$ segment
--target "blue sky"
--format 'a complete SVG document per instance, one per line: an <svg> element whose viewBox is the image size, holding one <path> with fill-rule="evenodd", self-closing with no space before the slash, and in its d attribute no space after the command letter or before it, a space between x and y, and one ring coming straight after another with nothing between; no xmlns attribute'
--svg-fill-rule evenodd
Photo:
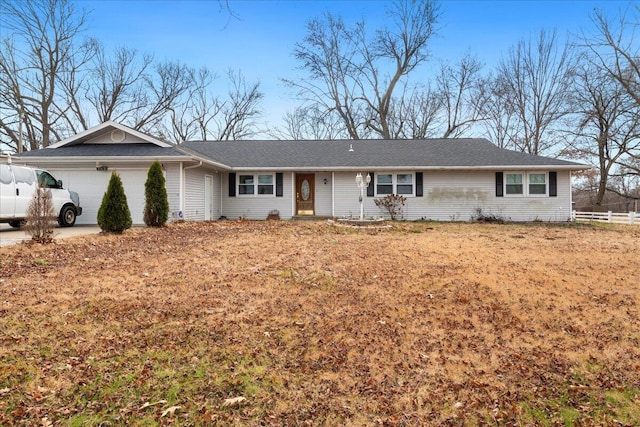
<svg viewBox="0 0 640 427"><path fill-rule="evenodd" d="M369 28L383 25L386 1L311 1L229 0L235 18L220 9L220 4L215 0L160 1L82 0L77 4L91 11L88 34L99 39L108 47L124 45L146 53L153 53L157 59L179 60L195 68L205 65L222 76L228 68L242 71L249 82L259 80L265 96L263 106L270 121L274 121L295 104L288 89L280 83L280 78L291 78L297 75L293 51L295 43L302 41L305 35L305 22L328 11L343 17L346 23L365 19ZM499 61L500 56L521 39L537 33L542 29L556 29L559 36L592 31L590 14L595 8L613 16L629 5L628 1L457 1L442 1L442 15L438 34L431 43L433 59L417 72L428 74L431 68L437 68L439 60L455 62L468 51L474 54L490 69Z"/></svg>

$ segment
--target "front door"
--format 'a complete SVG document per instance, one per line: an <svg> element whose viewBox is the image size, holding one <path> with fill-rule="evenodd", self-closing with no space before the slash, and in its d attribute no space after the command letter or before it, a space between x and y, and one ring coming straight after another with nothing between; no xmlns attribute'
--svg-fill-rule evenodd
<svg viewBox="0 0 640 427"><path fill-rule="evenodd" d="M314 204L315 182L315 174L296 174L296 215L314 215Z"/></svg>

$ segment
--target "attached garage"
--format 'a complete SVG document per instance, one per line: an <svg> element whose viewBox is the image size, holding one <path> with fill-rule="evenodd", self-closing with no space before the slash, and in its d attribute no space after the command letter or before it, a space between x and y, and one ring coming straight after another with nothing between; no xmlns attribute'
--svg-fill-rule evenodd
<svg viewBox="0 0 640 427"><path fill-rule="evenodd" d="M160 161L163 167L170 210L170 220L183 218L189 220L217 219L221 215L219 203L220 195L219 172L229 169L214 162L178 149L172 145L113 122L106 122L101 125L44 149L22 153L14 158L14 162L49 170L58 179L63 181L64 187L79 194L83 213L77 219L76 224L97 224L97 214L112 174L115 170L121 178L134 225L144 225L143 214L145 199L145 184L149 167L155 161ZM209 205L205 207L205 200L209 200ZM205 186L210 193L206 194Z"/></svg>
<svg viewBox="0 0 640 427"><path fill-rule="evenodd" d="M106 192L111 175L110 171L99 172L95 170L73 170L48 168L56 178L63 180L64 187L79 193L83 214L77 218L77 224L97 224L97 214L105 192ZM143 212L145 199L144 188L147 173L147 169L142 168L138 169L118 169L117 171L122 180L133 223L138 224L143 224Z"/></svg>

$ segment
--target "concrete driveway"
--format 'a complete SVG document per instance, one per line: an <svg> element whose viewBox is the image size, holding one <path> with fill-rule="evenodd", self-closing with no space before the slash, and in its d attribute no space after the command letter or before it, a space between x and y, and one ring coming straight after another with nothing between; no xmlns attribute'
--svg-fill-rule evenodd
<svg viewBox="0 0 640 427"><path fill-rule="evenodd" d="M0 247L6 246L24 241L30 240L32 237L23 230L16 229L11 227L7 224L0 224ZM58 226L54 230L54 239L60 239L77 236L100 233L101 229L96 225L74 225L76 226L63 228Z"/></svg>

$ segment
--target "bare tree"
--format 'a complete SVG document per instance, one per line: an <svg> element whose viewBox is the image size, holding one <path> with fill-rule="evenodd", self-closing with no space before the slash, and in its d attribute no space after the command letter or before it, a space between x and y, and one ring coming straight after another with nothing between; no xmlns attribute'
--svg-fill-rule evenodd
<svg viewBox="0 0 640 427"><path fill-rule="evenodd" d="M485 88L482 84L480 73L483 66L481 61L467 53L455 67L447 64L442 64L439 74L436 79L443 112L446 117L446 127L443 133L442 138L459 137L474 124L485 119L483 108L486 102Z"/></svg>
<svg viewBox="0 0 640 427"><path fill-rule="evenodd" d="M285 125L269 131L270 136L277 139L292 140L330 140L348 138L343 131L344 129L340 119L335 113L319 110L317 104L307 106L302 106L295 108L293 112L286 112L282 119Z"/></svg>
<svg viewBox="0 0 640 427"><path fill-rule="evenodd" d="M405 91L399 96L394 98L391 105L389 122L393 123L394 137L401 139L417 139L432 138L440 135L440 123L444 109L442 95L428 84L426 86L414 87L410 94Z"/></svg>
<svg viewBox="0 0 640 427"><path fill-rule="evenodd" d="M560 140L559 134L555 133L554 125L558 124L560 119L567 114L566 96L571 83L572 71L574 64L567 44L559 48L555 31L550 33L542 30L536 40L520 41L499 64L497 77L500 81L500 89L501 101L519 122L517 126L520 131L519 137L511 141L515 149L532 154L541 154L549 152Z"/></svg>
<svg viewBox="0 0 640 427"><path fill-rule="evenodd" d="M482 126L487 137L500 148L515 148L517 139L521 133L521 123L518 119L517 114L512 103L508 99L508 88L500 78L486 77L480 84L484 87L483 91L488 94L486 101L483 106L484 116Z"/></svg>
<svg viewBox="0 0 640 427"><path fill-rule="evenodd" d="M592 18L597 31L594 37L583 36L587 46L599 65L607 71L611 77L615 79L640 106L640 47L634 33L640 24L640 5L636 4L632 7L630 2L629 8L621 13L617 20L610 19L602 12L596 11Z"/></svg>
<svg viewBox="0 0 640 427"><path fill-rule="evenodd" d="M91 113L100 123L110 120L122 122L131 116L139 113L147 107L147 101L145 91L145 81L149 78L153 59L151 55L141 55L134 49L119 47L109 54L100 46L88 73L88 77L83 87L84 91L84 97L92 107ZM78 116L85 116L81 112Z"/></svg>
<svg viewBox="0 0 640 427"><path fill-rule="evenodd" d="M624 174L623 164L628 163L633 154L640 152L640 107L622 86L615 81L607 70L588 62L576 72L575 84L571 93L573 115L577 121L576 130L571 133L569 149L571 154L595 162L599 173L598 185L595 201L596 206L601 204L607 190L615 190L614 186L609 185L609 177Z"/></svg>
<svg viewBox="0 0 640 427"><path fill-rule="evenodd" d="M307 24L307 35L303 42L297 44L294 53L302 69L308 72L309 77L298 80L284 80L288 85L298 90L300 97L310 104L316 104L319 110L325 112L335 112L340 118L347 134L353 139L360 139L370 134L389 139L400 133L389 120L394 99L394 92L399 83L428 58L428 42L434 33L439 14L439 4L434 0L413 1L409 0L396 0L387 12L389 27L378 29L372 37L362 21L349 28L340 18L328 14L322 19L314 19Z"/></svg>
<svg viewBox="0 0 640 427"><path fill-rule="evenodd" d="M168 134L172 136L174 140L180 142L194 138L198 138L202 140L233 140L249 138L257 132L257 126L256 121L261 115L260 103L264 95L259 89L259 82L248 84L240 71L228 70L227 75L229 87L226 98L214 94L213 82L217 79L216 75L206 68L201 68L195 75L190 89L182 95L183 100L169 109L169 123L167 127Z"/></svg>
<svg viewBox="0 0 640 427"><path fill-rule="evenodd" d="M597 188L594 201L598 206L604 201L606 192L630 198L638 199L638 177L640 173L640 80L640 48L637 42L636 30L640 22L640 6L629 3L628 7L620 11L617 18L612 18L597 10L592 15L595 33L587 35L583 33L581 39L588 65L588 71L581 73L578 77L579 87L573 92L573 97L583 101L581 105L591 107L577 110L583 119L578 129L580 133L588 132L590 138L577 140L584 143L576 148L586 156L591 155L596 161L598 173Z"/></svg>
<svg viewBox="0 0 640 427"><path fill-rule="evenodd" d="M173 108L179 108L183 99L183 95L188 92L194 78L194 70L184 64L172 61L167 61L160 63L156 63L153 67L153 72L144 76L143 97L140 101L140 108L135 109L124 121L135 129L159 136L158 131L162 126L167 112Z"/></svg>
<svg viewBox="0 0 640 427"><path fill-rule="evenodd" d="M262 113L259 104L264 95L259 89L259 82L255 82L248 84L240 71L236 72L229 70L228 77L231 84L231 88L228 93L228 98L223 104L221 108L221 112L223 120L218 123L218 140L233 140L244 139L252 136L255 132L255 119L259 117Z"/></svg>
<svg viewBox="0 0 640 427"><path fill-rule="evenodd" d="M90 55L83 50L83 45L77 41L86 25L87 12L75 10L75 3L67 0L57 0L35 1L28 0L16 2L5 2L0 17L0 25L11 37L3 39L0 54L0 84L4 93L0 99L2 111L8 114L0 116L0 129L3 143L19 151L22 140L31 149L45 147L68 131L62 119L67 112L68 106L59 102L59 85L64 76L77 71L76 67L81 66Z"/></svg>

